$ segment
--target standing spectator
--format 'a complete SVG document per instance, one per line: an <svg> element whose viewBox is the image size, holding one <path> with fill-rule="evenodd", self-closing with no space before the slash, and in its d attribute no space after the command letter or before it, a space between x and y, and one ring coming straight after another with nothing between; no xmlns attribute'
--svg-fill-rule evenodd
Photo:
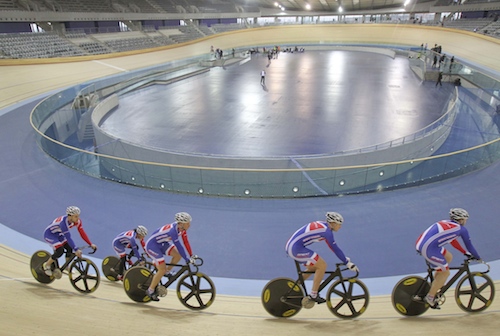
<svg viewBox="0 0 500 336"><path fill-rule="evenodd" d="M443 72L440 71L438 75L437 82L436 81L436 86L438 86L438 83L441 87L442 85Z"/></svg>
<svg viewBox="0 0 500 336"><path fill-rule="evenodd" d="M261 82L260 80L261 85L265 85L265 80L266 74L265 70L262 70L261 73Z"/></svg>
<svg viewBox="0 0 500 336"><path fill-rule="evenodd" d="M432 68L437 67L437 60L438 62L437 54L434 54L433 62L432 67Z"/></svg>
<svg viewBox="0 0 500 336"><path fill-rule="evenodd" d="M450 64L449 71L450 73L454 64L454 56L452 56L450 60Z"/></svg>

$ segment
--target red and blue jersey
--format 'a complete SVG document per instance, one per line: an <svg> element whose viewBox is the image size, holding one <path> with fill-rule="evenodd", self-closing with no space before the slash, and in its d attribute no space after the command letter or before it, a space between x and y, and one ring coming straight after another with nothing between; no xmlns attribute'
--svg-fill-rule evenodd
<svg viewBox="0 0 500 336"><path fill-rule="evenodd" d="M435 223L422 233L417 240L416 245L417 251L423 253L430 248L442 248L445 244L450 244L462 253L466 253L466 251L460 244L457 238L461 237L467 249L475 258L479 259L481 258L472 244L468 231L465 227L456 222L449 220L443 220Z"/></svg>
<svg viewBox="0 0 500 336"><path fill-rule="evenodd" d="M151 244L154 244L160 247L163 252L167 250L169 246L174 245L183 259L187 262L189 262L189 260L192 255L192 251L188 240L187 231L185 230L180 231L178 227L178 222L173 223L164 225L153 232L151 236L146 243L147 248L149 249Z"/></svg>
<svg viewBox="0 0 500 336"><path fill-rule="evenodd" d="M333 233L326 222L319 221L315 221L308 224L302 227L295 232L291 237L286 244L285 248L288 252L292 246L297 245L304 246L304 247L317 242L325 241L329 247L345 265L348 261L340 247L336 244Z"/></svg>
<svg viewBox="0 0 500 336"><path fill-rule="evenodd" d="M70 223L68 220L68 215L64 216L57 217L44 231L44 236L47 241L47 237L51 241L58 241L60 242L59 246L61 246L67 242L72 249L76 250L77 248L70 234L69 229L76 227L81 237L87 244L92 245L92 244L86 233L83 228L81 219L74 223Z"/></svg>
<svg viewBox="0 0 500 336"><path fill-rule="evenodd" d="M136 258L140 258L140 256L137 243L136 244L137 234L135 230L130 230L120 233L113 241L113 246L125 248L128 248L132 250ZM144 249L145 244L143 239L141 239L140 242Z"/></svg>

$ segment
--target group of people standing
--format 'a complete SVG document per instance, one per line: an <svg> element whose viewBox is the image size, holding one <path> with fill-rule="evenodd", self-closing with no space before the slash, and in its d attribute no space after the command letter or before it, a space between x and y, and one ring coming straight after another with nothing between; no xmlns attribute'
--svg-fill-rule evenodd
<svg viewBox="0 0 500 336"><path fill-rule="evenodd" d="M192 218L187 212L180 212L174 215L175 221L160 227L153 232L148 240L144 241L148 233L147 227L140 225L133 229L121 233L112 241L112 245L121 262L118 276L123 276L127 253L126 249L132 250L135 257L140 259L139 248L139 243L149 258L151 258L157 270L147 291L147 295L154 301L159 301L156 289L163 276L170 277L173 266L165 264L165 256L171 256L170 264L178 264L182 258L187 263L194 263L197 256L193 255L186 231L191 227ZM452 254L443 247L449 244L469 258L480 259L480 256L472 244L469 234L465 226L469 217L468 212L461 208L452 208L449 212L449 219L441 220L428 227L417 239L415 249L435 269L435 278L425 299L432 309L440 309L435 297L439 290L445 283L449 275L449 264L452 259ZM324 221L320 220L311 222L301 227L293 233L286 243L284 249L287 255L304 266L306 271L311 273L304 276L305 280L314 273L311 291L309 295L309 299L319 304L327 302L317 293L327 269L327 263L320 255L308 247L314 243L324 241L328 246L349 270L359 273L359 269L344 253L335 240L334 233L338 232L344 223L344 217L339 212L327 212ZM69 206L66 210L66 215L57 218L45 229L44 238L53 248L54 252L43 266L45 273L52 277L51 264L65 253L67 258L72 252L81 258L81 251L75 244L69 231L70 228L77 228L83 240L87 242L93 249L97 249L96 245L92 244L83 228L79 208L75 206ZM458 238L462 238L465 248L459 243Z"/></svg>

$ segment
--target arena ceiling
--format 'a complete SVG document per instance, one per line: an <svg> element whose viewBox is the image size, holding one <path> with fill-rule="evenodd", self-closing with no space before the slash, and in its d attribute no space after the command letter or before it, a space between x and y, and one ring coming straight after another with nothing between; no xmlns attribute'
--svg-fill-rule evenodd
<svg viewBox="0 0 500 336"><path fill-rule="evenodd" d="M283 6L286 10L320 12L329 12L338 13L340 6L344 12L361 11L383 9L393 9L404 8L404 4L406 0L232 0L236 3L251 6L257 6L263 8L277 8L276 4ZM421 3L426 2L435 2L435 0L412 0L409 2L415 4L415 2ZM308 4L311 8L307 8Z"/></svg>

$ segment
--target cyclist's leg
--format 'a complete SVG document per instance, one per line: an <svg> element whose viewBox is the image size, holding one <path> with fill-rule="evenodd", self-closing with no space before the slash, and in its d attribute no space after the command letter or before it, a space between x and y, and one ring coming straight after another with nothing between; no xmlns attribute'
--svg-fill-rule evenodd
<svg viewBox="0 0 500 336"><path fill-rule="evenodd" d="M314 273L313 283L311 293L311 298L316 298L319 287L324 277L326 271L327 265L323 258L322 258L315 252L305 247L301 244L296 244L288 247L287 250L288 255L299 262L304 264L306 266L306 270ZM304 274L304 280L309 278L310 274Z"/></svg>
<svg viewBox="0 0 500 336"><path fill-rule="evenodd" d="M162 278L166 271L166 267L164 258L166 252L165 248L160 244L158 244L153 241L146 246L148 255L152 258L153 262L157 268L157 272L153 276L151 283L147 291L147 295L154 301L159 301L158 295L155 291Z"/></svg>
<svg viewBox="0 0 500 336"><path fill-rule="evenodd" d="M123 276L127 256L125 248L119 241L114 241L113 244L113 248L115 252L118 256L120 260L118 265L118 269L115 270L118 276Z"/></svg>
<svg viewBox="0 0 500 336"><path fill-rule="evenodd" d="M166 254L166 255L171 256L170 264L172 264L172 265L168 265L164 274L170 274L170 273L174 266L173 267L173 264L177 264L180 262L181 258L181 256L177 249L174 245L172 245L167 249Z"/></svg>
<svg viewBox="0 0 500 336"><path fill-rule="evenodd" d="M57 234L53 234L50 230L46 230L44 233L44 238L47 243L52 247L54 252L51 256L44 264L44 268L49 270L53 262L60 257L61 257L64 252L64 244L67 243L67 242L64 237Z"/></svg>
<svg viewBox="0 0 500 336"><path fill-rule="evenodd" d="M450 273L449 268L449 263L452 259L452 254L443 248L429 248L423 256L428 260L435 270L434 276L434 280L431 285L430 289L426 297L426 301L434 308L438 305L435 304L435 297L437 293L445 283Z"/></svg>
<svg viewBox="0 0 500 336"><path fill-rule="evenodd" d="M450 273L449 268L449 263L452 259L452 254L445 249L442 250L444 251L437 256L432 256L430 260L428 259L434 267L435 273L434 280L432 284L428 294L434 297L439 290L445 283Z"/></svg>
<svg viewBox="0 0 500 336"><path fill-rule="evenodd" d="M54 252L49 258L42 266L44 271L46 275L50 276L54 275L53 274L51 267L55 260L56 260L63 255L64 251L64 246L53 246L54 250Z"/></svg>
<svg viewBox="0 0 500 336"><path fill-rule="evenodd" d="M315 271L314 275L312 289L311 293L312 295L316 294L323 279L327 268L327 265L323 258L316 254L317 260L314 264L310 263L306 263L306 269L309 271Z"/></svg>
<svg viewBox="0 0 500 336"><path fill-rule="evenodd" d="M72 257L73 251L71 247L69 245L67 241L66 241L63 246L65 251L65 263L69 261ZM69 267L69 263L66 268L68 271Z"/></svg>

